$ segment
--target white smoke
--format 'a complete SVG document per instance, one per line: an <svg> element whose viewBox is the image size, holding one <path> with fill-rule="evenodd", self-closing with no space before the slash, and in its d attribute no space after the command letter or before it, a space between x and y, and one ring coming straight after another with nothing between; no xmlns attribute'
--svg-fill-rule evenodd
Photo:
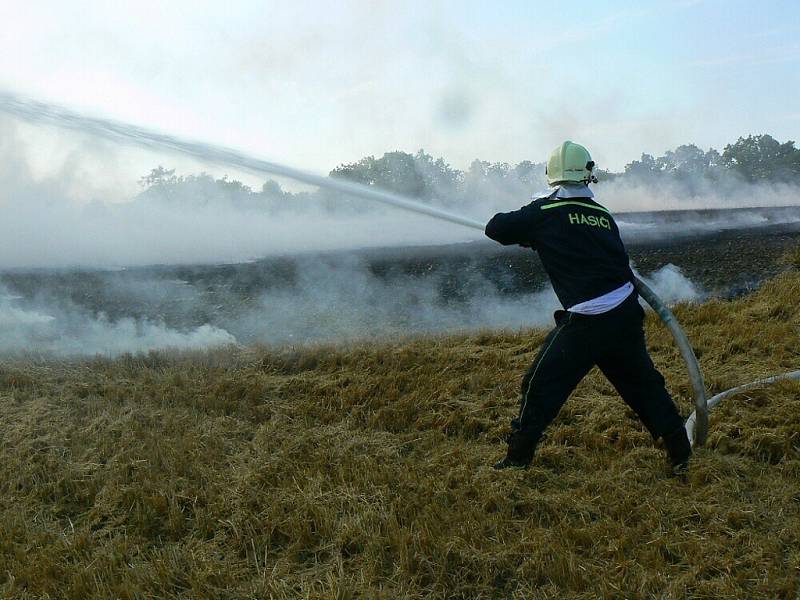
<svg viewBox="0 0 800 600"><path fill-rule="evenodd" d="M0 94L0 109L22 118L69 128L72 138L84 139L83 154L72 156L48 178L35 177L30 168L32 150L25 150L8 118L0 122L0 269L65 266L123 266L153 264L239 262L270 255L339 249L455 243L482 239L481 232L378 204L379 190L311 174L207 144L183 140L142 130L133 126L83 117L56 107L22 101L13 96ZM75 190L84 187L76 184L81 172L81 156L107 155L107 146L98 145L97 138L104 143L132 143L156 151L169 151L248 172L280 174L339 189L338 195L318 195L286 214L232 205L213 196L194 203L171 203L169 198L129 198L127 202L109 202L103 196L75 200ZM730 178L715 183L699 178L686 185L673 182L646 184L626 177L596 185L597 200L615 211L654 211L763 206L800 206L798 187L791 185L749 184ZM800 213L758 211L747 214L741 213L695 216L677 221L657 212L644 221L619 213L623 235L657 237L777 222L800 223ZM490 180L473 188L474 198L440 198L445 208L479 226L496 212L511 210L528 203L535 190L526 190L521 181ZM351 207L349 212L325 210L324 200ZM343 189L363 196L358 199L344 197Z"/></svg>
<svg viewBox="0 0 800 600"><path fill-rule="evenodd" d="M611 210L616 213L680 210L724 209L754 207L800 206L800 188L797 184L763 182L759 183L746 182L731 172L723 181L713 181L698 175L686 181L672 180L664 178L657 180L645 180L628 177L618 178L611 181L599 183L594 186L597 199ZM749 225L743 221L740 225Z"/></svg>
<svg viewBox="0 0 800 600"><path fill-rule="evenodd" d="M695 303L704 299L705 295L701 288L686 277L678 267L670 263L660 269L645 276L635 273L667 304L674 304L682 302Z"/></svg>
<svg viewBox="0 0 800 600"><path fill-rule="evenodd" d="M178 331L168 327L162 322L127 317L112 321L102 312L92 315L68 302L64 302L60 305L53 303L46 306L19 306L20 297L11 295L0 286L0 352L7 353L32 352L58 356L99 354L112 356L127 353L139 353L157 349L176 349L183 350L200 349L235 343L235 338L224 330L205 324L187 331Z"/></svg>
<svg viewBox="0 0 800 600"><path fill-rule="evenodd" d="M554 311L561 308L550 285L532 293L507 293L479 274L466 269L454 292L442 292L450 283L447 275L414 276L396 272L377 277L363 260L347 256L322 262L311 258L300 262L294 282L284 282L251 298L226 291L209 298L208 290L179 281L130 279L105 275L102 283L113 298L107 303L117 305L119 298L131 300L130 306L115 306L114 315L75 303L61 287L28 299L0 287L0 353L40 353L59 356L100 354L109 356L171 348L185 350L211 348L235 343L277 345L389 338L425 333L466 332L487 329L515 330L552 327ZM699 301L703 293L672 264L644 278L667 303ZM79 278L87 275L75 272L71 277ZM225 309L238 303L242 306L233 310ZM173 303L171 310L165 310L165 303Z"/></svg>
<svg viewBox="0 0 800 600"><path fill-rule="evenodd" d="M504 294L492 283L477 273L463 272L452 294L443 293L442 288L447 285L446 276L434 275L423 277L395 273L385 277L376 277L361 260L345 258L331 262L302 264L297 279L293 287L262 293L257 309L234 325L243 328L259 342L274 343L296 341L339 340L420 333L470 331L487 328L515 329L543 325L550 321L559 304L550 286L533 294Z"/></svg>
<svg viewBox="0 0 800 600"><path fill-rule="evenodd" d="M219 263L242 262L272 255L344 249L465 242L479 238L479 233L426 217L406 214L332 215L313 208L304 214L286 214L280 215L213 206L186 208L149 204L73 206L68 204L44 203L30 197L27 202L1 207L8 216L0 220L0 268L26 268L82 266L99 267L162 264Z"/></svg>
<svg viewBox="0 0 800 600"><path fill-rule="evenodd" d="M324 261L311 257L299 263L296 279L284 285L262 285L244 300L234 294L213 296L200 286L134 278L103 281L136 307L81 304L57 287L47 293L23 295L11 286L0 287L0 352L39 352L57 355L115 355L164 348L197 349L235 343L289 344L437 332L544 327L552 324L552 313L560 307L550 286L535 293L511 293L479 274L465 272L454 285L443 274L424 277L396 273L378 278L364 262L354 259ZM126 202L75 200L75 179L64 176L36 177L28 166L28 161L11 134L0 138L0 270L65 267L117 267L137 265L241 263L271 255L287 255L345 249L455 243L482 239L481 232L358 200L354 210L336 213L313 201L288 212L274 213L215 200L171 203L168 198L133 198ZM699 208L697 198L688 201L675 190L612 183L597 186L598 200L616 209ZM651 218L620 216L623 235L646 232L670 236L692 228L713 229L773 222L766 212L726 214L721 220ZM455 211L485 221L495 212L517 208L530 200L519 186L495 188L487 184L480 196ZM742 187L739 192L708 190L710 205L798 204L794 187ZM646 279L667 302L698 301L704 294L675 267L670 264ZM172 302L170 314L161 313L163 304ZM442 293L443 288L455 285L456 293ZM781 215L782 223L797 217ZM75 272L76 282L86 273ZM236 286L235 277L226 284Z"/></svg>

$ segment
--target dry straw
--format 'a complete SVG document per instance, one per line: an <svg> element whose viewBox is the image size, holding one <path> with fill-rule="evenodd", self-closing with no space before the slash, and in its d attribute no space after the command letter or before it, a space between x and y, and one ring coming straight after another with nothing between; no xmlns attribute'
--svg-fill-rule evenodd
<svg viewBox="0 0 800 600"><path fill-rule="evenodd" d="M600 374L593 372L580 386L548 434L530 471L497 473L487 466L503 452L501 440L515 406L520 375L533 357L544 332L486 334L280 351L232 348L203 354L162 353L75 362L15 359L0 363L0 452L0 589L6 598L526 598L669 597L682 598L799 597L800 582L800 384L786 383L729 398L712 412L708 446L698 452L686 483L670 479L663 455ZM676 307L675 312L692 340L711 393L800 365L800 275L788 272L740 301ZM691 410L690 391L682 362L667 330L651 315L647 324L653 356L685 414Z"/></svg>

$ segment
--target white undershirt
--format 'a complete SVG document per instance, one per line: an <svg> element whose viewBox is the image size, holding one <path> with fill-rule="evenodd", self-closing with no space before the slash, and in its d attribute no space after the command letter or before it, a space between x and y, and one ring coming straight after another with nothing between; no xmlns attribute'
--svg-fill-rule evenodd
<svg viewBox="0 0 800 600"><path fill-rule="evenodd" d="M594 194L590 189L587 184L564 184L557 189L555 197L568 199L569 198L593 198Z"/></svg>
<svg viewBox="0 0 800 600"><path fill-rule="evenodd" d="M560 186L554 190L546 192L542 194L533 197L539 199L554 197L555 198L567 199L574 198L593 198L594 194L588 186L587 184L579 183L577 184L565 184Z"/></svg>
<svg viewBox="0 0 800 600"><path fill-rule="evenodd" d="M605 313L615 308L628 298L633 291L634 287L632 282L627 282L622 286L603 295L577 304L567 309L569 312L586 315L596 315Z"/></svg>

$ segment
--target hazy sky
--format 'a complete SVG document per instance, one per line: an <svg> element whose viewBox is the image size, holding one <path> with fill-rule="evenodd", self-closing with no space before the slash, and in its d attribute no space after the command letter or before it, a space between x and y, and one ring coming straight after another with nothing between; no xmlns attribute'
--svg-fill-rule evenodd
<svg viewBox="0 0 800 600"><path fill-rule="evenodd" d="M768 132L782 140L800 138L800 15L796 0L757 3L743 0L679 0L640 2L574 0L568 3L525 1L484 2L380 1L314 2L139 0L135 2L0 0L0 88L97 114L231 146L312 171L326 172L338 164L395 149L413 152L421 147L463 169L476 157L494 161L543 160L549 149L567 137L588 145L600 166L618 169L644 151L657 154L686 141L718 148L744 134Z"/></svg>

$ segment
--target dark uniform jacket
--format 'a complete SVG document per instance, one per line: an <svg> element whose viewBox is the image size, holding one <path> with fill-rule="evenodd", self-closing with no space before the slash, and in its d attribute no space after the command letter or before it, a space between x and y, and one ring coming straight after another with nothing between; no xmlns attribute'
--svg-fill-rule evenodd
<svg viewBox="0 0 800 600"><path fill-rule="evenodd" d="M620 237L618 227L608 210L590 198L557 198L555 192L549 196L538 199L516 211L496 214L486 226L485 232L488 237L504 245L518 244L532 248L537 251L560 302L566 308L603 295L635 279L629 265L629 258Z"/></svg>

